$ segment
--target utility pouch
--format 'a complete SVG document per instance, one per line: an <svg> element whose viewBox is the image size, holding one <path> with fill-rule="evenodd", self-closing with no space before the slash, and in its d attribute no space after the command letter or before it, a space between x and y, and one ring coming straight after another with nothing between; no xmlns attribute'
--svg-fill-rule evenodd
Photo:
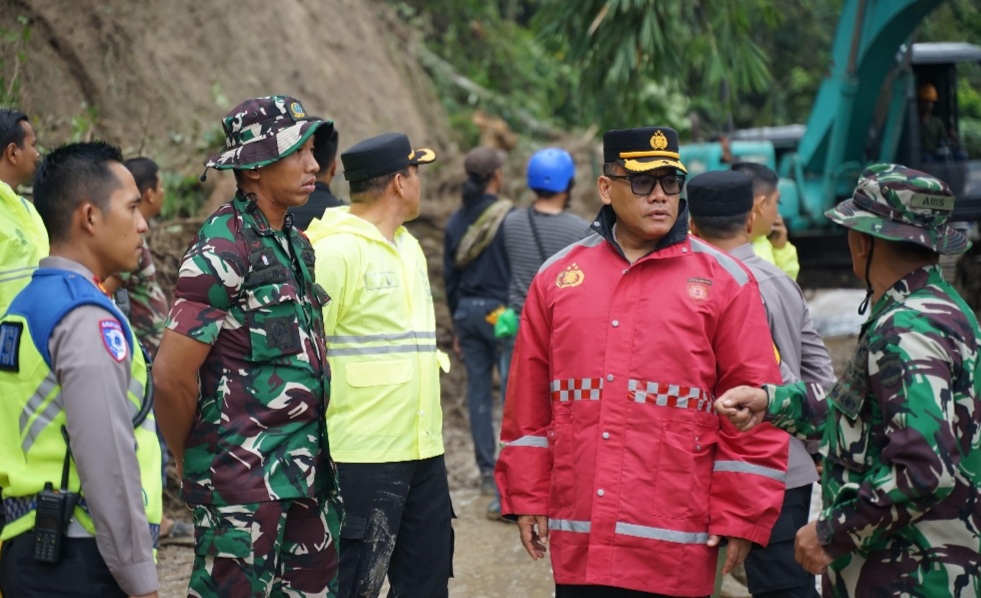
<svg viewBox="0 0 981 598"><path fill-rule="evenodd" d="M37 561L50 564L57 564L62 559L66 534L78 496L77 494L62 491L54 490L51 483L47 482L44 488L36 497L36 517L34 531L34 557Z"/></svg>

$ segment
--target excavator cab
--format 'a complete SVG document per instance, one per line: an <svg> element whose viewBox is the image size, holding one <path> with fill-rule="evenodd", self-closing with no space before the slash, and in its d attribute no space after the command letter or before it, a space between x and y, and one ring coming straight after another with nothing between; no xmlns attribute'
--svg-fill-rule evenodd
<svg viewBox="0 0 981 598"><path fill-rule="evenodd" d="M970 156L961 142L957 96L958 80L958 66L967 63L981 63L981 47L966 43L917 43L912 46L910 60L913 76L902 137L896 151L896 161L929 173L948 183L957 198L955 219L974 221L981 219L981 155Z"/></svg>

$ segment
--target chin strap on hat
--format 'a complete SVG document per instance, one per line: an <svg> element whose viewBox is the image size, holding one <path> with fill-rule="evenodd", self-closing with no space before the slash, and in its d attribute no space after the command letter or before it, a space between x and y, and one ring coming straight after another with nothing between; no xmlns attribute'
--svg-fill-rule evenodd
<svg viewBox="0 0 981 598"><path fill-rule="evenodd" d="M858 308L858 315L864 315L867 311L873 294L873 290L870 278L870 271L873 258L875 243L875 237L869 236L871 244L866 263L865 274L865 280L867 287L867 289L865 297Z"/></svg>
<svg viewBox="0 0 981 598"><path fill-rule="evenodd" d="M209 168L211 168L209 166L205 166L205 168L201 175L200 174L199 181L203 184L206 180Z"/></svg>

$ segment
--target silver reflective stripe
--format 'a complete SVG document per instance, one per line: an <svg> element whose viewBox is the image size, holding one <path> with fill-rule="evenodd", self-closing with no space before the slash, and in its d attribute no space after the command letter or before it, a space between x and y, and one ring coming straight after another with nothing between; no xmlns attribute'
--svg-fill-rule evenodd
<svg viewBox="0 0 981 598"><path fill-rule="evenodd" d="M566 256L577 247L593 247L597 246L603 242L604 238L598 234L594 233L589 236L560 250L542 264L538 272L542 272L548 268L553 264Z"/></svg>
<svg viewBox="0 0 981 598"><path fill-rule="evenodd" d="M349 343L365 343L377 341L423 340L436 339L436 331L406 331L408 332L352 336L334 336L328 337L328 343L340 344Z"/></svg>
<svg viewBox="0 0 981 598"><path fill-rule="evenodd" d="M22 268L0 271L0 283L3 283L21 279L30 278L36 268L32 267L27 268Z"/></svg>
<svg viewBox="0 0 981 598"><path fill-rule="evenodd" d="M359 355L388 354L395 353L421 353L436 352L436 344L418 344L417 345L383 346L328 349L328 356L333 357Z"/></svg>
<svg viewBox="0 0 981 598"><path fill-rule="evenodd" d="M510 443L501 443L502 448L505 447L531 447L548 448L548 442L546 437L536 436L523 436Z"/></svg>
<svg viewBox="0 0 981 598"><path fill-rule="evenodd" d="M22 448L25 453L29 451L39 434L50 424L60 411L59 397L55 397L38 413L46 398L58 385L54 372L50 371L33 395L29 399L20 418L20 430L23 437ZM26 430L31 419L37 412L37 417L30 424L30 429Z"/></svg>
<svg viewBox="0 0 981 598"><path fill-rule="evenodd" d="M716 461L713 470L717 472L728 472L745 473L758 475L783 482L786 482L786 472L770 468L738 461Z"/></svg>
<svg viewBox="0 0 981 598"><path fill-rule="evenodd" d="M735 259L723 252L694 237L689 236L691 247L693 252L711 255L719 264L723 268L733 277L739 286L745 285L749 280L748 274L743 270Z"/></svg>
<svg viewBox="0 0 981 598"><path fill-rule="evenodd" d="M707 542L708 538L708 533L685 532L618 522L615 527L615 533L623 535L675 543L688 544L703 544Z"/></svg>
<svg viewBox="0 0 981 598"><path fill-rule="evenodd" d="M590 533L591 527L590 521L565 520L561 519L548 519L548 526L549 530L558 531L580 533Z"/></svg>
<svg viewBox="0 0 981 598"><path fill-rule="evenodd" d="M135 377L131 376L128 391L138 400L138 405L128 400L131 421L134 421L142 406L146 390L144 385ZM139 427L145 430L156 433L156 429L155 424L149 416L144 419Z"/></svg>

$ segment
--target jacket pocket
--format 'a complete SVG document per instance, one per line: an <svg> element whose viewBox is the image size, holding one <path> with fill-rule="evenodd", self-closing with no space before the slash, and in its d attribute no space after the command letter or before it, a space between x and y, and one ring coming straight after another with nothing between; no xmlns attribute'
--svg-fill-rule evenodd
<svg viewBox="0 0 981 598"><path fill-rule="evenodd" d="M211 527L195 526L195 551L197 555L217 558L227 558L241 560L244 564L252 565L254 552L251 525L247 527L236 526L232 521L220 520Z"/></svg>
<svg viewBox="0 0 981 598"><path fill-rule="evenodd" d="M872 415L866 400L868 395L867 380L864 368L868 358L868 348L863 342L846 368L845 373L828 398L834 423L833 434L828 450L828 459L854 472L863 473L870 469L871 420Z"/></svg>
<svg viewBox="0 0 981 598"><path fill-rule="evenodd" d="M263 362L301 353L302 349L299 326L298 299L294 288L290 285L268 285L246 290L247 309L246 314L246 324L249 328L252 361Z"/></svg>
<svg viewBox="0 0 981 598"><path fill-rule="evenodd" d="M661 517L707 521L709 517L708 505L716 445L718 441L718 422L716 418L714 426L702 421L695 412L684 414L691 417L682 417L661 422L658 470L655 485L654 515ZM712 415L704 419L713 419Z"/></svg>
<svg viewBox="0 0 981 598"><path fill-rule="evenodd" d="M395 360L345 363L345 372L348 385L357 388L398 385L408 383L413 378L413 361L403 359Z"/></svg>

